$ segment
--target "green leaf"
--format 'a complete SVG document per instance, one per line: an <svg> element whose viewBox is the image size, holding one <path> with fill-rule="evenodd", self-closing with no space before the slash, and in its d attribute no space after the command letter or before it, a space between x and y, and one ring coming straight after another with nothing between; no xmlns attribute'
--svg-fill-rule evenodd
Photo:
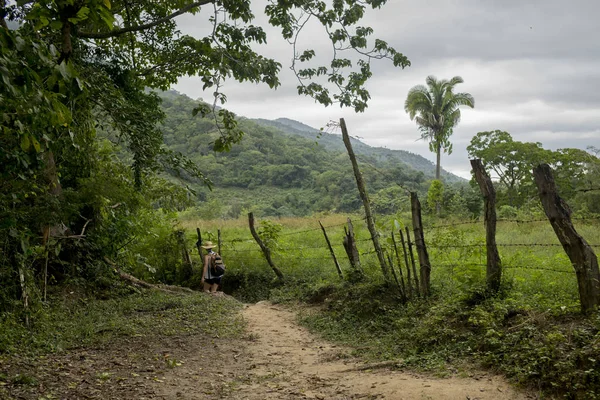
<svg viewBox="0 0 600 400"><path fill-rule="evenodd" d="M103 8L99 9L98 13L101 19L104 21L108 28L112 29L115 21L114 16L107 8Z"/></svg>
<svg viewBox="0 0 600 400"><path fill-rule="evenodd" d="M26 134L22 136L21 141L21 149L24 151L28 151L31 145L30 139L28 134Z"/></svg>
<svg viewBox="0 0 600 400"><path fill-rule="evenodd" d="M58 20L53 20L50 24L51 29L55 30L59 30L61 29L63 24L62 21Z"/></svg>
<svg viewBox="0 0 600 400"><path fill-rule="evenodd" d="M35 137L31 136L31 141L35 150L39 153L41 150L41 146L37 139Z"/></svg>
<svg viewBox="0 0 600 400"><path fill-rule="evenodd" d="M72 18L68 18L68 21L74 24L76 24L87 19L90 12L89 8L84 6L77 12L76 16Z"/></svg>

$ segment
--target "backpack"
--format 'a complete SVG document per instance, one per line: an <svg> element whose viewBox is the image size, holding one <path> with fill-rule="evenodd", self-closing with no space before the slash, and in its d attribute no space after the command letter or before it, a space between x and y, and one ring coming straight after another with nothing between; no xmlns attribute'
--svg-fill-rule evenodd
<svg viewBox="0 0 600 400"><path fill-rule="evenodd" d="M210 271L212 276L219 277L223 275L225 271L225 265L221 257L218 253L212 253L211 256Z"/></svg>

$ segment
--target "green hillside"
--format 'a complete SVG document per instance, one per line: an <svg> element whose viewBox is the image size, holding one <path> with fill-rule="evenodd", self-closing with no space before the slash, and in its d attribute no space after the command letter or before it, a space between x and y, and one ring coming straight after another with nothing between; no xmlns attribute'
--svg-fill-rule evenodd
<svg viewBox="0 0 600 400"><path fill-rule="evenodd" d="M423 172L427 178L433 178L435 175L435 166L433 162L417 154L402 150L395 150L379 147L373 147L366 144L357 139L351 137L351 142L355 153L359 156L370 156L376 163L388 161L407 164L407 166L417 171ZM275 128L288 135L297 135L316 142L328 150L336 152L347 152L339 134L326 133L297 121L286 118L279 118L275 120L257 119L252 120L261 125ZM464 182L464 179L446 171L442 170L442 176L445 181L450 183L457 182Z"/></svg>
<svg viewBox="0 0 600 400"><path fill-rule="evenodd" d="M213 152L211 144L217 137L214 121L198 116L192 116L191 111L199 103L172 90L161 94L166 118L162 127L165 142L170 149L178 151L191 158L215 185L212 192L198 182L190 186L196 191L200 211L213 216L236 217L245 211L251 210L263 215L280 216L298 216L327 211L347 212L358 211L361 205L348 157L339 135L323 134L316 141L317 130L292 120L282 119L271 121L240 118L239 126L245 134L243 140L226 153ZM405 193L402 187L422 192L426 191L434 170L433 165L422 157L406 152L370 147L354 139L355 150L359 155L363 174L376 208L383 212L395 212L402 202L397 199Z"/></svg>

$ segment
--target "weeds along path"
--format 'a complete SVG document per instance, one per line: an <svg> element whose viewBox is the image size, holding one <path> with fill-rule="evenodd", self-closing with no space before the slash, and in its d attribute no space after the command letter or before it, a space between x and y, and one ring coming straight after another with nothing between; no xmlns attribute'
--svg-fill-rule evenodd
<svg viewBox="0 0 600 400"><path fill-rule="evenodd" d="M275 399L461 399L498 400L534 398L512 388L500 378L482 374L477 378L454 378L440 379L387 369L382 365L368 366L358 360L347 356L348 351L318 339L296 323L294 313L286 308L266 302L245 306L243 314L248 323L247 338L238 344L219 342L217 355L209 353L188 357L183 366L174 370L164 378L168 385L162 385L157 397L165 399L246 399L250 400Z"/></svg>

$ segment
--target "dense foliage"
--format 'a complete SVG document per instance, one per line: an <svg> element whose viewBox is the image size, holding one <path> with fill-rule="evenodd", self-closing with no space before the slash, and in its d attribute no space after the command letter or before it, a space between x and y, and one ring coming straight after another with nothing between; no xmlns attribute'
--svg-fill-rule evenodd
<svg viewBox="0 0 600 400"><path fill-rule="evenodd" d="M278 87L281 64L254 51L253 45L266 43L267 37L263 27L252 24L251 1L197 1L44 0L19 2L0 1L0 68L3 84L0 89L2 129L0 139L0 247L0 310L23 310L26 323L47 296L48 287L57 282L98 283L110 275L107 258L144 276L144 271L164 265L162 280L182 282L178 249L173 238L174 217L168 213L189 204L188 192L157 174L161 172L210 185L203 172L189 158L166 147L159 124L165 117L155 89L167 89L182 75L197 76L213 94L215 103L223 104L227 96L219 89L226 78ZM277 2L264 8L271 26L281 29L281 35L292 42L302 36L302 28L308 18L322 25L335 51L331 57L317 57L311 48L295 55L293 66L299 80L298 91L325 105L336 103L362 112L370 96L364 85L371 76L370 61L384 58L402 69L410 64L407 58L383 41L371 37L373 29L358 25L368 8L380 8L386 1L327 2L307 0L293 3ZM199 104L185 112L212 118L216 136L211 139L210 150L229 150L243 135L231 111ZM206 36L198 38L180 33L174 18L187 12L208 28ZM292 168L286 172L291 179L306 172Z"/></svg>
<svg viewBox="0 0 600 400"><path fill-rule="evenodd" d="M264 28L253 25L250 0L186 2L182 1L45 0L30 2L0 2L0 68L3 84L0 88L0 282L0 351L18 351L17 342L32 332L47 346L63 346L62 339L44 337L54 329L78 331L64 315L79 318L85 311L49 309L47 299L66 296L55 288L71 285L101 294L118 294L121 287L113 281L115 265L149 281L195 285L198 280L183 256L192 238L181 233L175 213L192 205L201 205L188 213L205 219L240 216L255 209L272 216L303 215L324 211L352 212L361 209L353 178L344 153L331 151L302 136L286 136L248 120L238 121L232 113L215 105L227 99L220 89L225 77L277 87L280 62L257 55L252 46L267 41ZM499 363L509 374L518 370L502 353L522 348L520 362L533 364L533 359L558 360L556 364L540 363L530 369L547 382L574 365L580 369L565 378L575 392L585 384L596 384L596 321L587 322L582 331L533 332L513 327L530 326L528 318L507 325L516 312L549 305L559 318L563 300L568 313L573 304L570 281L558 279L549 282L542 297L532 291L510 292L513 298L534 293L535 304L515 307L476 298L482 268L461 262L480 259L482 253L469 248L481 244L481 234L459 249L446 250L463 237L454 231L438 237L442 254L458 258L434 286L440 305L418 326L416 353L429 346L443 354L443 343L457 341L459 350L445 354L462 356L481 335L480 359L490 364ZM337 52L322 64L310 48L294 54L293 68L299 79L298 91L325 105L336 103L362 112L370 99L364 83L371 77L370 60L384 57L400 68L409 65L407 58L380 40L369 41L373 29L357 25L368 7L381 7L385 0L333 1L302 0L293 2L270 2L266 9L270 24L281 29L284 39L298 38L307 18L320 22ZM528 172L532 161L551 160L567 202L583 216L598 212L599 163L596 155L572 149L546 153L539 144L516 143L507 133L497 132L477 134L469 151L500 177L500 217L540 216ZM406 188L431 195L425 217L432 218L434 204L442 216L479 217L482 201L473 187L426 182L429 177L386 154L375 154L370 150L362 152L363 171L376 212L400 218L407 209ZM313 249L298 249L297 244L310 239L287 236L288 248L276 244L279 231L267 222L262 230L271 239L278 262L296 245L286 267L296 269L292 287L279 288L281 293L327 285L326 263L316 263ZM241 258L227 274L252 300L271 295L267 274L257 259ZM215 95L213 106L169 94L160 97L154 90L165 90L182 75L197 75ZM184 13L194 14L210 28L208 36L196 38L180 34L173 18ZM367 311L384 311L384 321L394 319L397 328L415 327L414 320L425 315L419 309L390 312L378 303ZM351 298L343 298L331 307L337 321L359 323ZM365 286L379 290L379 276L367 257L373 252L365 248ZM563 257L542 261L528 254L510 255L531 265L565 262ZM436 125L447 135L458 117L451 111L446 123ZM447 136L431 137L439 150L447 145ZM66 321L69 329L50 324L53 314ZM354 63L341 55L356 50L362 59ZM211 16L200 13L200 6L214 5ZM175 308L197 307L199 303L181 301ZM574 348L575 356L560 364L562 355ZM368 299L375 301L390 288L385 286ZM89 331L63 342L87 339ZM368 319L365 332L380 322ZM359 296L363 293L343 287L343 292ZM247 256L250 248L230 248ZM423 338L432 331L437 335L431 342ZM380 223L379 229L388 232L391 224ZM241 238L235 245L248 245L251 241ZM515 274L514 284L526 279ZM463 303L470 309L455 312ZM527 345L536 340L545 347ZM143 303L150 308L161 301ZM81 328L97 323L89 320ZM211 193L203 185L215 187ZM477 299L464 298L465 292Z"/></svg>
<svg viewBox="0 0 600 400"><path fill-rule="evenodd" d="M584 213L600 213L600 206L596 189L600 188L600 162L596 149L591 147L586 151L579 149L569 148L559 149L555 151L544 149L542 143L524 142L514 140L508 132L497 130L476 133L467 148L470 158L480 158L492 177L497 178L497 189L499 194L498 205L506 210L528 209L536 206L538 197L537 190L533 181L532 169L538 164L543 163L549 164L554 170L554 178L560 190L560 194L570 205L574 210Z"/></svg>

